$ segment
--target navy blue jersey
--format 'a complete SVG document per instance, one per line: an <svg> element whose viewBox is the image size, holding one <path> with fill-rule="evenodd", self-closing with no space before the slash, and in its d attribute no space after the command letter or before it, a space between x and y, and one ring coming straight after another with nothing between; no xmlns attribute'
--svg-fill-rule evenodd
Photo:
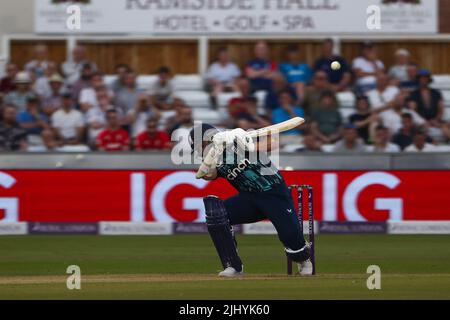
<svg viewBox="0 0 450 320"><path fill-rule="evenodd" d="M235 152L229 151L224 154L224 161L221 162L217 168L217 175L225 179L236 189L240 192L265 192L273 189L281 184L284 184L284 180L276 168L265 153L253 154L248 154L244 157L239 157Z"/></svg>

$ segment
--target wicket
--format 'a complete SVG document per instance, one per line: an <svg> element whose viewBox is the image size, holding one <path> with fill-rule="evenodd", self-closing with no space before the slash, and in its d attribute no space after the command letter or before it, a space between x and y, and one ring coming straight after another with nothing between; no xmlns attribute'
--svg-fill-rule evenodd
<svg viewBox="0 0 450 320"><path fill-rule="evenodd" d="M313 187L309 185L292 185L288 187L291 191L296 189L298 198L298 208L297 212L300 225L303 231L304 201L304 191L307 190L308 212L308 227L309 231L308 240L311 245L311 262L313 266L313 275L317 274L316 273L315 251L314 230L314 220L313 197ZM292 261L288 256L287 258L287 275L293 275Z"/></svg>

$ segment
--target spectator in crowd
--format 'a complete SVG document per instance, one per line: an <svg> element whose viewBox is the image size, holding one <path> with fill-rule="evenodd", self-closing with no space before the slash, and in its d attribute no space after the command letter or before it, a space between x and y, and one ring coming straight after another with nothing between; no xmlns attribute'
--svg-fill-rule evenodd
<svg viewBox="0 0 450 320"><path fill-rule="evenodd" d="M80 76L78 80L70 87L72 95L73 100L78 102L80 94L83 89L91 87L92 83L91 85L92 78L96 73L91 64L87 63L82 66L82 67Z"/></svg>
<svg viewBox="0 0 450 320"><path fill-rule="evenodd" d="M138 102L139 98L143 92L137 86L136 79L136 75L134 72L130 72L125 76L124 87L116 93L115 99L115 103L116 107L122 109L123 113L126 114L136 106Z"/></svg>
<svg viewBox="0 0 450 320"><path fill-rule="evenodd" d="M39 99L45 99L51 96L52 94L52 90L51 90L49 81L53 76L58 75L58 69L56 63L53 62L49 62L47 67L43 76L35 80L33 87L33 91L41 98Z"/></svg>
<svg viewBox="0 0 450 320"><path fill-rule="evenodd" d="M290 46L287 51L287 61L279 65L279 70L284 76L289 84L295 89L297 96L301 99L303 98L306 85L311 81L312 75L312 71L308 64L301 61L300 56L300 52L298 46Z"/></svg>
<svg viewBox="0 0 450 320"><path fill-rule="evenodd" d="M376 88L370 90L366 93L369 99L372 109L378 111L382 111L391 107L393 101L400 90L395 86L389 85L389 77L383 72L379 72L376 77Z"/></svg>
<svg viewBox="0 0 450 320"><path fill-rule="evenodd" d="M331 89L330 83L328 81L328 77L325 71L319 70L314 73L313 79L311 85L307 87L305 92L305 96L301 104L305 110L307 115L311 115L312 113L319 105L321 97L325 92L329 92Z"/></svg>
<svg viewBox="0 0 450 320"><path fill-rule="evenodd" d="M27 99L27 105L26 109L18 114L17 119L18 122L21 127L22 128L27 131L27 134L29 141L32 141L32 144L41 144L41 134L44 129L50 128L48 122L48 118L40 109L40 102L39 98L35 95L30 95Z"/></svg>
<svg viewBox="0 0 450 320"><path fill-rule="evenodd" d="M62 99L61 94L63 91L64 80L59 74L55 74L48 80L51 93L47 98L43 99L42 108L43 111L47 116L51 116L54 112L62 107Z"/></svg>
<svg viewBox="0 0 450 320"><path fill-rule="evenodd" d="M427 142L427 135L425 130L421 129L420 129L415 132L415 133L413 137L413 143L409 146L405 148L405 152L435 152L437 147L432 144Z"/></svg>
<svg viewBox="0 0 450 320"><path fill-rule="evenodd" d="M326 39L322 45L322 56L318 59L316 61L314 65L314 71L324 71L328 76L328 81L331 85L331 89L336 92L345 90L349 87L351 79L351 74L349 66L347 61L343 57L334 54L334 41L331 39ZM332 70L331 65L335 60L340 64L340 68L337 70Z"/></svg>
<svg viewBox="0 0 450 320"><path fill-rule="evenodd" d="M146 130L147 126L147 122L150 118L155 119L159 119L160 115L159 111L151 105L149 97L145 93L141 93L138 101L135 107L128 112L127 117L127 122L131 127L131 134L132 138L136 138L139 134Z"/></svg>
<svg viewBox="0 0 450 320"><path fill-rule="evenodd" d="M369 42L363 42L362 47L361 56L354 59L352 64L352 68L355 74L356 78L356 86L359 93L364 93L376 87L377 76L380 72L384 72L385 68L383 62L377 58L377 53L376 48L373 43Z"/></svg>
<svg viewBox="0 0 450 320"><path fill-rule="evenodd" d="M235 126L244 129L244 130L257 129L271 125L271 121L258 113L258 108L257 104L258 102L256 98L249 98L243 103L240 110L235 116Z"/></svg>
<svg viewBox="0 0 450 320"><path fill-rule="evenodd" d="M84 119L82 113L74 109L74 103L70 92L63 92L62 95L62 107L51 115L51 123L52 127L55 131L57 139L61 142L61 145L77 145L81 144L84 132L85 126Z"/></svg>
<svg viewBox="0 0 450 320"><path fill-rule="evenodd" d="M105 92L109 97L113 97L113 92L108 90L104 83L103 78L103 74L98 72L92 75L89 86L81 90L78 101L80 108L83 112L87 112L90 109L98 105L97 95L101 91Z"/></svg>
<svg viewBox="0 0 450 320"><path fill-rule="evenodd" d="M100 151L116 152L121 151L128 151L130 148L130 141L129 136L127 131L123 129L120 125L119 113L115 109L111 109L106 112L106 127L97 137L97 149Z"/></svg>
<svg viewBox="0 0 450 320"><path fill-rule="evenodd" d="M379 117L384 126L385 126L393 133L399 131L402 125L402 113L408 113L412 115L413 121L416 126L421 126L425 125L426 121L418 114L413 110L407 108L406 98L406 94L403 92L399 92L394 99L391 105L391 108L387 110L380 113Z"/></svg>
<svg viewBox="0 0 450 320"><path fill-rule="evenodd" d="M349 122L357 128L358 134L367 144L370 140L371 134L370 135L371 129L378 121L378 116L376 112L372 112L370 107L370 103L367 96L357 96L356 101L356 113L352 114L349 118Z"/></svg>
<svg viewBox="0 0 450 320"><path fill-rule="evenodd" d="M194 125L194 120L192 116L192 109L188 106L184 106L179 108L178 108L177 112L173 120L168 123L167 131L171 136L176 130L180 129L182 129L185 131L189 131Z"/></svg>
<svg viewBox="0 0 450 320"><path fill-rule="evenodd" d="M17 89L9 93L5 96L4 101L5 104L14 105L17 109L18 112L22 112L26 109L27 101L27 97L33 94L31 87L31 78L27 72L18 72L14 80L14 84Z"/></svg>
<svg viewBox="0 0 450 320"><path fill-rule="evenodd" d="M392 142L396 144L403 150L407 147L412 144L415 132L419 129L414 123L413 117L411 113L403 113L401 116L401 122L402 124L400 129L393 137ZM427 142L431 144L432 140L430 137L427 137Z"/></svg>
<svg viewBox="0 0 450 320"><path fill-rule="evenodd" d="M275 124L283 122L296 117L300 117L304 118L305 116L303 109L295 105L290 92L289 91L285 91L280 93L280 104L278 108L273 111L272 116L272 122ZM295 129L287 132L282 133L280 136L280 143L283 147L288 144L299 144L302 133L300 129Z"/></svg>
<svg viewBox="0 0 450 320"><path fill-rule="evenodd" d="M48 55L49 55L47 46L43 45L38 45L35 47L34 54L34 59L26 64L24 69L30 74L36 75L36 79L44 76L48 67L50 62L49 59Z"/></svg>
<svg viewBox="0 0 450 320"><path fill-rule="evenodd" d="M254 55L255 53L255 58L248 62L245 72L247 77L250 79L251 88L252 92L261 91L269 91L271 87L272 79L273 74L278 70L277 64L269 59L269 49L265 41L259 41L255 46Z"/></svg>
<svg viewBox="0 0 450 320"><path fill-rule="evenodd" d="M15 151L26 150L26 144L27 132L17 123L16 116L16 112L15 107L10 105L5 105L2 111L2 119L0 122L0 151Z"/></svg>
<svg viewBox="0 0 450 320"><path fill-rule="evenodd" d="M312 121L311 128L313 134L322 142L326 144L330 144L334 142L341 138L342 124L342 117L337 107L336 95L332 91L328 91L323 93L320 100L319 105L312 113L311 120Z"/></svg>
<svg viewBox="0 0 450 320"><path fill-rule="evenodd" d="M362 139L358 135L357 129L353 124L348 124L344 127L343 134L343 138L336 143L333 149L333 152L346 153L361 153L366 152L366 147Z"/></svg>
<svg viewBox="0 0 450 320"><path fill-rule="evenodd" d="M42 145L36 145L28 146L27 151L30 152L39 152L56 151L60 151L57 139L54 131L50 129L46 129L44 130L43 130L41 135L42 141Z"/></svg>
<svg viewBox="0 0 450 320"><path fill-rule="evenodd" d="M62 72L67 81L68 85L71 85L78 81L82 70L84 65L90 64L93 71L95 72L97 71L97 67L95 63L88 60L86 54L86 47L79 45L72 50L72 55L70 59L62 64Z"/></svg>
<svg viewBox="0 0 450 320"><path fill-rule="evenodd" d="M172 141L176 141L175 146L177 150L182 150L189 153L191 152L191 146L189 140L189 134L190 130L194 127L194 121L192 117L192 109L186 106L178 109L176 119L171 126L167 131L170 135Z"/></svg>
<svg viewBox="0 0 450 320"><path fill-rule="evenodd" d="M16 90L16 86L14 82L14 80L19 70L18 69L17 65L11 62L10 62L6 64L5 69L5 73L6 73L5 77L1 78L0 81L0 95L3 94L5 95L12 91Z"/></svg>
<svg viewBox="0 0 450 320"><path fill-rule="evenodd" d="M210 92L212 102L213 106L217 108L217 97L219 93L226 92L232 92L236 91L235 81L241 74L239 67L235 63L231 62L229 54L227 48L220 48L217 57L217 61L212 64L208 69L206 73L206 83L207 91Z"/></svg>
<svg viewBox="0 0 450 320"><path fill-rule="evenodd" d="M228 111L233 119L241 110L245 110L245 104L249 101L253 101L254 97L251 92L251 88L250 83L248 79L244 77L239 77L236 81L236 87L241 96L234 98L229 101L228 106Z"/></svg>
<svg viewBox="0 0 450 320"><path fill-rule="evenodd" d="M419 88L410 94L410 107L426 120L426 124L429 129L429 134L434 138L441 139L444 134L448 138L450 138L450 133L443 120L444 110L444 101L441 92L430 87L430 83L432 82L432 77L430 71L423 69L418 71L417 78Z"/></svg>
<svg viewBox="0 0 450 320"><path fill-rule="evenodd" d="M297 102L298 100L296 92L294 88L287 83L284 76L278 73L273 76L272 86L270 91L266 94L264 105L269 115L272 111L280 106L280 101L279 97L281 92L288 91L291 95L293 101Z"/></svg>
<svg viewBox="0 0 450 320"><path fill-rule="evenodd" d="M407 69L407 80L400 82L400 88L405 91L410 92L414 91L414 90L418 89L417 75L418 69L417 64L412 62L410 62L407 66L406 71Z"/></svg>
<svg viewBox="0 0 450 320"><path fill-rule="evenodd" d="M106 126L106 114L108 110L114 109L114 107L111 103L111 99L105 89L97 92L97 98L98 104L87 111L85 115L85 120L88 127L88 140L89 144L93 144L95 142L98 135ZM118 110L119 119L123 119L123 114Z"/></svg>
<svg viewBox="0 0 450 320"><path fill-rule="evenodd" d="M395 144L390 142L390 134L389 129L381 125L380 125L376 127L375 131L374 144L370 146L367 147L367 151L372 152L384 152L393 153L400 152L400 150L399 146Z"/></svg>
<svg viewBox="0 0 450 320"><path fill-rule="evenodd" d="M160 67L158 74L158 80L154 83L149 92L151 100L152 105L161 110L167 110L171 109L172 96L174 92L174 88L171 71L168 67Z"/></svg>
<svg viewBox="0 0 450 320"><path fill-rule="evenodd" d="M323 152L322 145L322 143L312 134L308 134L304 136L303 141L303 145L302 147L297 149L296 152Z"/></svg>
<svg viewBox="0 0 450 320"><path fill-rule="evenodd" d="M128 73L132 71L132 69L126 64L117 64L115 68L115 73L117 77L112 83L111 86L111 90L115 93L116 93L122 89L125 85L124 86L125 80L125 78Z"/></svg>
<svg viewBox="0 0 450 320"><path fill-rule="evenodd" d="M401 48L396 51L395 55L396 63L390 68L388 73L389 77L390 77L396 80L397 84L408 81L409 79L408 70L408 66L410 62L410 53L408 50Z"/></svg>
<svg viewBox="0 0 450 320"><path fill-rule="evenodd" d="M138 135L136 139L135 148L137 151L156 150L167 150L171 148L171 141L169 135L164 131L158 130L158 118L149 118L146 122L146 130L142 132Z"/></svg>

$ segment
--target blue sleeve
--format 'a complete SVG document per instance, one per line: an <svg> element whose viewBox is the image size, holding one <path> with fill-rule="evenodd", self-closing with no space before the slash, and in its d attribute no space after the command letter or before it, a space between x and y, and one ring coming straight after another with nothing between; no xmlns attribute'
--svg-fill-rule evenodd
<svg viewBox="0 0 450 320"><path fill-rule="evenodd" d="M305 82L307 83L311 81L312 79L312 74L313 74L312 70L308 64L305 64Z"/></svg>
<svg viewBox="0 0 450 320"><path fill-rule="evenodd" d="M26 113L22 112L18 114L16 118L17 122L21 123L30 122L30 119Z"/></svg>

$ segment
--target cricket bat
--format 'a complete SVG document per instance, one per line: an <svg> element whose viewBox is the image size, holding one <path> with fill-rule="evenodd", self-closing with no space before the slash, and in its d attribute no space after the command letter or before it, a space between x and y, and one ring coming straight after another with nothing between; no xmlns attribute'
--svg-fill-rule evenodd
<svg viewBox="0 0 450 320"><path fill-rule="evenodd" d="M253 139L259 137L269 136L270 135L277 134L291 130L303 124L306 121L300 117L296 117L291 119L284 122L249 132L249 136ZM205 157L197 172L196 177L197 179L201 179L208 173L210 168L217 165L218 158L224 150L216 150L213 146Z"/></svg>

